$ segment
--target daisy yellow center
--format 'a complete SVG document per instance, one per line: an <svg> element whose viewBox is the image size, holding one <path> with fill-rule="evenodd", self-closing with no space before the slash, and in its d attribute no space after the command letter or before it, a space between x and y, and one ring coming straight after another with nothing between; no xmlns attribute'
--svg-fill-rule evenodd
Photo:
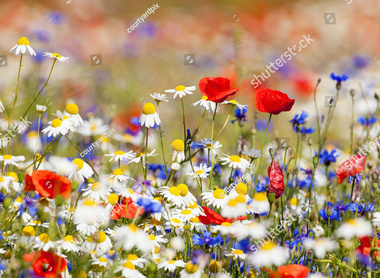
<svg viewBox="0 0 380 278"><path fill-rule="evenodd" d="M72 213L73 212L75 211L75 207L71 207L67 210Z"/></svg>
<svg viewBox="0 0 380 278"><path fill-rule="evenodd" d="M28 132L27 136L29 137L27 138L34 138L39 134L35 131L32 131Z"/></svg>
<svg viewBox="0 0 380 278"><path fill-rule="evenodd" d="M119 199L118 195L113 193L108 196L107 197L108 202L112 205L116 205Z"/></svg>
<svg viewBox="0 0 380 278"><path fill-rule="evenodd" d="M15 201L16 202L21 203L22 201L22 196L21 198L20 196L16 198Z"/></svg>
<svg viewBox="0 0 380 278"><path fill-rule="evenodd" d="M244 196L240 195L235 198L237 202L244 203L247 201L245 200Z"/></svg>
<svg viewBox="0 0 380 278"><path fill-rule="evenodd" d="M205 146L210 149L214 147L214 145L210 143L207 143Z"/></svg>
<svg viewBox="0 0 380 278"><path fill-rule="evenodd" d="M347 220L347 223L353 226L357 226L359 224L354 220L356 219L351 219Z"/></svg>
<svg viewBox="0 0 380 278"><path fill-rule="evenodd" d="M209 98L206 96L202 96L201 99L203 100L207 100Z"/></svg>
<svg viewBox="0 0 380 278"><path fill-rule="evenodd" d="M237 193L241 195L245 195L247 192L247 185L244 183L240 183L236 185L235 189Z"/></svg>
<svg viewBox="0 0 380 278"><path fill-rule="evenodd" d="M149 236L150 240L154 241L156 237L154 236L156 235L150 234Z"/></svg>
<svg viewBox="0 0 380 278"><path fill-rule="evenodd" d="M155 106L151 103L147 103L143 106L142 111L143 113L147 115L150 115L155 113L156 111L156 110Z"/></svg>
<svg viewBox="0 0 380 278"><path fill-rule="evenodd" d="M134 191L133 190L129 188L130 189L127 189L130 194L134 194Z"/></svg>
<svg viewBox="0 0 380 278"><path fill-rule="evenodd" d="M72 103L71 103L67 105L65 111L66 109L66 112L72 115L74 115L78 114L79 110L78 106L76 104Z"/></svg>
<svg viewBox="0 0 380 278"><path fill-rule="evenodd" d="M184 149L184 142L182 140L178 139L177 139L173 141L171 145L171 146L175 151L182 152Z"/></svg>
<svg viewBox="0 0 380 278"><path fill-rule="evenodd" d="M177 224L180 224L181 222L179 219L175 218L173 218L172 221L173 222Z"/></svg>
<svg viewBox="0 0 380 278"><path fill-rule="evenodd" d="M127 260L133 261L138 259L138 256L135 254L128 254L127 256Z"/></svg>
<svg viewBox="0 0 380 278"><path fill-rule="evenodd" d="M180 195L184 197L188 194L189 190L186 184L181 184L177 185L178 190L179 188L180 194Z"/></svg>
<svg viewBox="0 0 380 278"><path fill-rule="evenodd" d="M16 173L15 172L11 172L7 175L13 177L14 180L17 181L18 181L18 177Z"/></svg>
<svg viewBox="0 0 380 278"><path fill-rule="evenodd" d="M145 154L143 152L139 152L141 153L136 154L136 157L141 157Z"/></svg>
<svg viewBox="0 0 380 278"><path fill-rule="evenodd" d="M98 236L99 234L99 237L96 241L96 243L101 243L105 241L106 239L106 235L103 231L99 231Z"/></svg>
<svg viewBox="0 0 380 278"><path fill-rule="evenodd" d="M124 134L123 136L126 141L126 142L130 142L132 138L133 137L129 134Z"/></svg>
<svg viewBox="0 0 380 278"><path fill-rule="evenodd" d="M235 254L240 255L244 254L242 250L238 249L237 249L232 252Z"/></svg>
<svg viewBox="0 0 380 278"><path fill-rule="evenodd" d="M234 199L232 199L228 201L228 206L234 207L235 206L236 206L238 202L236 198Z"/></svg>
<svg viewBox="0 0 380 278"><path fill-rule="evenodd" d="M20 45L30 45L29 41L26 37L22 37L18 40L17 44Z"/></svg>
<svg viewBox="0 0 380 278"><path fill-rule="evenodd" d="M58 119L54 119L51 124L51 125L53 128L57 128L57 127L61 126L62 122L62 120L61 120L57 118Z"/></svg>
<svg viewBox="0 0 380 278"><path fill-rule="evenodd" d="M224 199L225 197L225 195L222 189L218 188L215 190L214 190L213 194L214 198L219 199Z"/></svg>
<svg viewBox="0 0 380 278"><path fill-rule="evenodd" d="M190 260L189 263L188 261L185 268L187 273L192 274L197 272L199 267L191 262Z"/></svg>
<svg viewBox="0 0 380 278"><path fill-rule="evenodd" d="M96 202L89 199L86 200L82 203L87 206L93 206L97 204Z"/></svg>
<svg viewBox="0 0 380 278"><path fill-rule="evenodd" d="M23 228L22 232L24 236L30 237L35 235L35 231L33 227L31 226L27 226Z"/></svg>
<svg viewBox="0 0 380 278"><path fill-rule="evenodd" d="M199 223L200 221L198 217L193 217L195 218L191 218L190 221L193 223Z"/></svg>
<svg viewBox="0 0 380 278"><path fill-rule="evenodd" d="M200 175L204 173L204 171L202 170L198 170L197 169L196 174Z"/></svg>
<svg viewBox="0 0 380 278"><path fill-rule="evenodd" d="M91 190L94 191L100 191L102 188L101 184L97 182L95 183L91 186Z"/></svg>
<svg viewBox="0 0 380 278"><path fill-rule="evenodd" d="M61 58L62 56L60 54L56 53L52 53L53 56L57 58Z"/></svg>
<svg viewBox="0 0 380 278"><path fill-rule="evenodd" d="M114 151L114 155L123 155L126 153L120 150L115 152Z"/></svg>
<svg viewBox="0 0 380 278"><path fill-rule="evenodd" d="M297 206L298 203L297 198L291 198L290 203L292 206Z"/></svg>
<svg viewBox="0 0 380 278"><path fill-rule="evenodd" d="M189 207L189 208L194 209L198 207L198 204L194 201Z"/></svg>
<svg viewBox="0 0 380 278"><path fill-rule="evenodd" d="M48 243L50 239L47 233L43 233L39 235L39 238L42 242L47 243Z"/></svg>
<svg viewBox="0 0 380 278"><path fill-rule="evenodd" d="M180 191L179 190L177 187L170 187L168 191L173 195L175 196L179 196Z"/></svg>
<svg viewBox="0 0 380 278"><path fill-rule="evenodd" d="M230 161L235 162L240 162L241 160L241 158L240 157L236 155L232 155L231 157L230 155L230 159L229 157Z"/></svg>
<svg viewBox="0 0 380 278"><path fill-rule="evenodd" d="M192 211L188 209L184 209L186 210L182 210L181 213L181 214L186 215L192 214L191 213Z"/></svg>
<svg viewBox="0 0 380 278"><path fill-rule="evenodd" d="M78 170L82 169L84 165L84 164L83 160L82 160L78 158L77 158L73 160L73 163L77 166Z"/></svg>
<svg viewBox="0 0 380 278"><path fill-rule="evenodd" d="M72 235L68 235L64 237L64 240L65 242L74 243L74 237Z"/></svg>
<svg viewBox="0 0 380 278"><path fill-rule="evenodd" d="M275 244L272 242L270 242L266 244L262 247L262 250L269 250L275 247Z"/></svg>
<svg viewBox="0 0 380 278"><path fill-rule="evenodd" d="M108 260L102 257L100 257L99 260L99 262L104 262L104 263L108 262Z"/></svg>
<svg viewBox="0 0 380 278"><path fill-rule="evenodd" d="M266 192L258 192L260 193L256 193L253 198L257 201L263 201L267 200L267 196Z"/></svg>
<svg viewBox="0 0 380 278"><path fill-rule="evenodd" d="M175 91L183 91L187 88L186 87L182 85L178 85L180 86L175 87Z"/></svg>
<svg viewBox="0 0 380 278"><path fill-rule="evenodd" d="M116 176L120 175L124 175L124 171L121 169L116 169L113 171L113 175Z"/></svg>
<svg viewBox="0 0 380 278"><path fill-rule="evenodd" d="M124 263L123 266L124 267L129 269L134 270L136 269L134 264L132 262L128 261Z"/></svg>
<svg viewBox="0 0 380 278"><path fill-rule="evenodd" d="M237 106L238 102L239 101L234 100L230 100L230 103L236 104Z"/></svg>
<svg viewBox="0 0 380 278"><path fill-rule="evenodd" d="M176 262L174 260L170 260L169 259L168 264L174 264Z"/></svg>
<svg viewBox="0 0 380 278"><path fill-rule="evenodd" d="M220 224L223 226L227 226L228 227L232 225L230 222L224 222Z"/></svg>
<svg viewBox="0 0 380 278"><path fill-rule="evenodd" d="M4 160L8 160L12 159L12 155L7 154L3 156L3 158Z"/></svg>
<svg viewBox="0 0 380 278"><path fill-rule="evenodd" d="M130 230L134 231L132 232L137 232L138 227L136 225L132 224L130 225L129 226Z"/></svg>
<svg viewBox="0 0 380 278"><path fill-rule="evenodd" d="M2 177L0 177L0 182L4 182L5 179Z"/></svg>

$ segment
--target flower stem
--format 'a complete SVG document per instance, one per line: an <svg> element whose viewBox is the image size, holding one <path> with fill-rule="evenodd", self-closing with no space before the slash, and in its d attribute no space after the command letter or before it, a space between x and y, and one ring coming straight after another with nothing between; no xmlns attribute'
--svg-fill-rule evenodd
<svg viewBox="0 0 380 278"><path fill-rule="evenodd" d="M145 181L147 178L148 162L147 158L148 150L148 142L149 128L146 128L146 136L145 153L145 158L144 177Z"/></svg>
<svg viewBox="0 0 380 278"><path fill-rule="evenodd" d="M214 162L215 162L213 158L213 150L214 132L214 124L216 115L217 107L218 104L216 102L216 106L214 112L212 121L211 138L211 156L210 161L211 159L211 167L210 178L210 182L209 186L211 190L212 187L213 174Z"/></svg>

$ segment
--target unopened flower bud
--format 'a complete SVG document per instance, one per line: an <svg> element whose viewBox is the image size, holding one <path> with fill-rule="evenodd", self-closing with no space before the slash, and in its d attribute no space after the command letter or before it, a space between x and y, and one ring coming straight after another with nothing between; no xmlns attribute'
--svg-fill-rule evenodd
<svg viewBox="0 0 380 278"><path fill-rule="evenodd" d="M287 172L289 174L293 172L295 168L296 162L297 161L293 158L292 158L289 163L288 165Z"/></svg>
<svg viewBox="0 0 380 278"><path fill-rule="evenodd" d="M171 170L176 172L177 171L180 169L180 164L177 163L173 163L171 166Z"/></svg>
<svg viewBox="0 0 380 278"><path fill-rule="evenodd" d="M332 211L330 207L329 209L327 209L326 213L329 218L332 214Z"/></svg>
<svg viewBox="0 0 380 278"><path fill-rule="evenodd" d="M219 273L221 270L222 269L219 263L220 262L218 262L214 260L214 261L211 262L209 266L209 271L212 273Z"/></svg>
<svg viewBox="0 0 380 278"><path fill-rule="evenodd" d="M274 203L275 199L275 193L269 192L268 195L268 200L270 204Z"/></svg>
<svg viewBox="0 0 380 278"><path fill-rule="evenodd" d="M313 142L312 138L310 136L308 139L308 145L311 146L312 146Z"/></svg>
<svg viewBox="0 0 380 278"><path fill-rule="evenodd" d="M10 197L6 197L3 201L3 205L6 209L7 208L12 204L12 199Z"/></svg>
<svg viewBox="0 0 380 278"><path fill-rule="evenodd" d="M373 189L378 189L379 185L377 183L373 183L373 185L372 183Z"/></svg>
<svg viewBox="0 0 380 278"><path fill-rule="evenodd" d="M274 152L273 148L271 148L268 150L271 157L273 157L274 153Z"/></svg>
<svg viewBox="0 0 380 278"><path fill-rule="evenodd" d="M62 195L58 195L55 199L55 203L57 207L61 206L64 202L65 201Z"/></svg>
<svg viewBox="0 0 380 278"><path fill-rule="evenodd" d="M315 168L318 164L318 160L319 160L318 156L314 156L313 159L313 164Z"/></svg>
<svg viewBox="0 0 380 278"><path fill-rule="evenodd" d="M353 98L355 95L355 90L353 89L350 90L350 94Z"/></svg>

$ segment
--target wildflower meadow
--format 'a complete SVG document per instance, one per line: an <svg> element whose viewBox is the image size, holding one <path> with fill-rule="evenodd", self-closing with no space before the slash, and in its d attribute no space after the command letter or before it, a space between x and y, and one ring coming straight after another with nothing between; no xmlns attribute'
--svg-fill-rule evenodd
<svg viewBox="0 0 380 278"><path fill-rule="evenodd" d="M189 3L147 2L136 4L136 10L124 11L125 4L97 1L69 0L46 12L49 3L37 0L35 5L21 1L0 3L0 7L9 17L0 35L0 83L0 277L157 278L221 278L260 277L264 278L380 277L380 173L380 84L377 70L368 64L376 60L347 47L341 50L346 56L328 52L333 41L323 41L325 28L341 27L342 14L327 12L316 4L288 3L259 1L255 9L243 0L241 9L231 13L229 26L221 19L230 6L212 1L200 4L195 12ZM290 24L293 9L318 11L320 23L315 25L312 11L304 24ZM359 19L361 15L354 7L360 1L342 1L339 5L351 10L354 18ZM288 33L275 48L269 30L277 34ZM182 5L192 16L175 17ZM263 38L254 37L244 22L249 26L267 26L254 28ZM215 22L201 12L215 9ZM226 31L207 30L207 26L226 26ZM368 16L375 16L370 5L362 4ZM66 33L71 20L77 23L70 34ZM187 36L188 25L199 26ZM41 14L46 27L38 29ZM73 14L75 7L81 7L80 16ZM251 61L246 48L255 50ZM129 21L117 17L125 11ZM370 54L371 40L363 48ZM326 50L325 56L316 56L319 50ZM277 15L285 21L276 26ZM354 38L361 31L350 29ZM124 34L116 37L114 27ZM181 65L171 63L173 55ZM201 39L195 34L204 32Z"/></svg>

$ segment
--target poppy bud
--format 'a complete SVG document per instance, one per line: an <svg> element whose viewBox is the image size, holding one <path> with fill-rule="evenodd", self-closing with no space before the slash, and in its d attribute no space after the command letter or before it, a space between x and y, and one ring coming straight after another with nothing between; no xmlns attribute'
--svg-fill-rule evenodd
<svg viewBox="0 0 380 278"><path fill-rule="evenodd" d="M321 82L321 78L317 78L319 79L317 80L319 84Z"/></svg>
<svg viewBox="0 0 380 278"><path fill-rule="evenodd" d="M12 203L12 199L10 197L6 197L3 202L3 206L6 208L8 208Z"/></svg>
<svg viewBox="0 0 380 278"><path fill-rule="evenodd" d="M353 98L355 95L355 90L353 89L350 90L350 94Z"/></svg>
<svg viewBox="0 0 380 278"><path fill-rule="evenodd" d="M271 148L268 150L271 157L273 157L274 153L274 152L273 148Z"/></svg>
<svg viewBox="0 0 380 278"><path fill-rule="evenodd" d="M55 203L57 207L61 206L64 202L64 197L63 199L62 195L58 195L55 199Z"/></svg>
<svg viewBox="0 0 380 278"><path fill-rule="evenodd" d="M314 167L317 167L319 158L316 156L314 156L313 159L313 163Z"/></svg>
<svg viewBox="0 0 380 278"><path fill-rule="evenodd" d="M329 207L329 209L327 209L326 213L329 218L332 214L332 211Z"/></svg>
<svg viewBox="0 0 380 278"><path fill-rule="evenodd" d="M313 142L312 138L310 136L308 139L308 145L311 146L312 146Z"/></svg>
<svg viewBox="0 0 380 278"><path fill-rule="evenodd" d="M295 168L296 162L297 161L293 158L292 158L289 163L288 165L287 172L289 174L293 172Z"/></svg>
<svg viewBox="0 0 380 278"><path fill-rule="evenodd" d="M271 205L275 200L275 194L271 192L269 192L268 195L268 200Z"/></svg>
<svg viewBox="0 0 380 278"><path fill-rule="evenodd" d="M279 198L282 195L284 191L284 183L282 170L279 164L274 160L272 160L272 162L269 168L268 169L268 178L270 183L269 186L269 193L273 193L275 195L275 199ZM270 195L268 193L268 199Z"/></svg>

